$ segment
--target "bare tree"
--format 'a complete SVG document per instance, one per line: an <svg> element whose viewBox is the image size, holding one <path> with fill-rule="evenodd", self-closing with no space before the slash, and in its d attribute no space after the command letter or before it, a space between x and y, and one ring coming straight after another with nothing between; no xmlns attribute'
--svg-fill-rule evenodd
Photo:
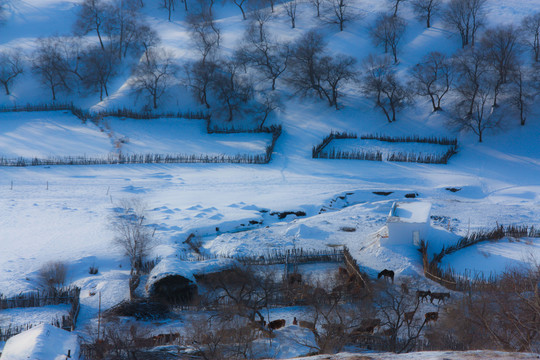
<svg viewBox="0 0 540 360"><path fill-rule="evenodd" d="M238 59L232 59L222 60L216 70L213 81L210 84L211 89L218 101L219 106L214 113L214 117L221 117L228 122L232 122L235 118L240 117L248 110L249 101L253 98L253 85L250 78L240 73L240 69L244 66Z"/></svg>
<svg viewBox="0 0 540 360"><path fill-rule="evenodd" d="M383 111L389 123L396 121L396 114L404 106L407 99L407 93L404 87L395 75L395 71L388 57L377 57L370 55L367 59L364 65L364 72L362 86L362 90L365 95L375 100L375 105Z"/></svg>
<svg viewBox="0 0 540 360"><path fill-rule="evenodd" d="M278 94L274 92L269 93L267 92L262 92L262 94L258 93L261 98L258 102L255 108L256 117L259 123L259 129L263 129L264 125L270 114L284 107Z"/></svg>
<svg viewBox="0 0 540 360"><path fill-rule="evenodd" d="M105 49L104 43L102 35L104 25L111 11L110 9L110 5L102 0L84 0L79 11L77 19L74 25L74 32L79 35L85 35L90 32L95 31L98 37L102 49Z"/></svg>
<svg viewBox="0 0 540 360"><path fill-rule="evenodd" d="M191 39L197 49L200 53L203 64L209 56L213 58L216 54L220 46L221 34L219 27L217 26L211 13L207 12L200 12L202 13L189 15L187 19L190 26Z"/></svg>
<svg viewBox="0 0 540 360"><path fill-rule="evenodd" d="M247 0L231 0L233 4L234 4L240 9L242 14L243 20L245 20L247 19L244 8L243 9L244 5L249 1Z"/></svg>
<svg viewBox="0 0 540 360"><path fill-rule="evenodd" d="M22 74L24 69L23 66L23 62L20 49L14 49L10 50L0 50L0 82L5 88L6 95L10 95L10 91L9 88L18 75Z"/></svg>
<svg viewBox="0 0 540 360"><path fill-rule="evenodd" d="M174 13L177 2L177 0L163 0L161 7L167 10L168 12L168 21L171 21L172 11Z"/></svg>
<svg viewBox="0 0 540 360"><path fill-rule="evenodd" d="M325 17L325 21L336 24L339 26L340 31L343 31L345 24L349 22L353 21L359 17L359 14L354 11L350 6L350 0L328 0L328 5L329 9L326 11L332 14L329 16Z"/></svg>
<svg viewBox="0 0 540 360"><path fill-rule="evenodd" d="M508 80L508 76L517 65L520 51L518 39L519 39L517 29L510 25L501 25L494 28L487 29L482 38L481 39L481 44L487 60L490 65L494 68L498 75L500 84L505 84Z"/></svg>
<svg viewBox="0 0 540 360"><path fill-rule="evenodd" d="M255 28L259 35L259 42L263 42L265 35L265 24L272 18L273 14L268 9L264 8L257 8L252 11L250 16L252 23L248 31L253 31Z"/></svg>
<svg viewBox="0 0 540 360"><path fill-rule="evenodd" d="M520 123L523 127L525 123L535 97L534 90L531 84L532 75L530 70L522 66L518 66L514 69L513 80L510 89L510 101L514 108L519 112Z"/></svg>
<svg viewBox="0 0 540 360"><path fill-rule="evenodd" d="M379 15L374 26L370 31L370 35L375 45L384 47L384 52L387 53L390 49L394 58L394 62L398 63L397 53L399 44L404 34L406 28L406 24L405 20L399 17L386 14L385 13Z"/></svg>
<svg viewBox="0 0 540 360"><path fill-rule="evenodd" d="M198 60L186 66L187 81L201 105L205 105L209 110L210 106L208 99L208 95L210 91L212 83L215 79L214 75L218 67L214 61L208 61Z"/></svg>
<svg viewBox="0 0 540 360"><path fill-rule="evenodd" d="M443 14L443 19L445 23L449 28L457 30L461 37L463 48L470 44L471 46L475 45L476 32L485 24L485 6L486 0L450 0Z"/></svg>
<svg viewBox="0 0 540 360"><path fill-rule="evenodd" d="M72 75L77 72L78 56L75 57L75 68L70 63L70 51L73 49L62 38L54 37L41 39L37 40L36 50L33 55L32 68L35 73L40 77L41 83L49 88L52 94L52 101L56 100L56 95L58 90L70 91L72 88Z"/></svg>
<svg viewBox="0 0 540 360"><path fill-rule="evenodd" d="M259 29L258 36L253 32L248 29L245 39L245 43L238 51L241 61L253 66L262 74L264 78L272 82L272 90L275 90L277 79L284 73L287 68L291 51L288 43L281 43L276 40L271 38L264 30Z"/></svg>
<svg viewBox="0 0 540 360"><path fill-rule="evenodd" d="M407 1L405 0L388 0L391 5L391 7L393 10L393 15L394 17L398 16L398 8L400 4L401 3Z"/></svg>
<svg viewBox="0 0 540 360"><path fill-rule="evenodd" d="M483 141L483 136L486 131L500 128L502 118L502 114L496 111L492 104L495 96L494 92L494 88L489 81L480 81L475 90L475 96L472 102L470 98L464 97L462 92L460 101L458 101L453 111L453 115L450 123L457 126L461 129L467 131L471 131L478 136L479 143ZM472 105L472 112L467 111L467 108Z"/></svg>
<svg viewBox="0 0 540 360"><path fill-rule="evenodd" d="M296 19L297 1L297 0L285 0L281 3L283 3L283 7L291 20L291 26L294 30L296 23L295 24Z"/></svg>
<svg viewBox="0 0 540 360"><path fill-rule="evenodd" d="M324 3L325 0L310 0L310 3L315 7L316 11L316 15L319 19L321 12L321 7Z"/></svg>
<svg viewBox="0 0 540 360"><path fill-rule="evenodd" d="M388 328L384 332L387 334L386 339L390 351L398 353L411 351L414 347L416 342L419 338L426 321L418 314L419 302L413 294L408 294L397 290L393 287L387 287L378 292L375 302L378 314L381 318L381 325ZM410 315L408 320L406 314Z"/></svg>
<svg viewBox="0 0 540 360"><path fill-rule="evenodd" d="M124 251L124 253L129 259L131 268L129 285L130 291L130 298L134 299L134 292L138 286L140 281L141 269L143 262L148 255L154 244L154 229L147 225L145 204L137 198L120 200L116 208L116 212L111 220L111 225L115 233L113 243Z"/></svg>
<svg viewBox="0 0 540 360"><path fill-rule="evenodd" d="M82 56L82 71L83 85L87 88L99 91L101 102L103 99L103 93L107 98L109 95L108 85L110 81L117 73L119 62L117 55L107 49L103 51L98 47L90 47Z"/></svg>
<svg viewBox="0 0 540 360"><path fill-rule="evenodd" d="M445 55L438 52L432 52L423 57L422 62L413 67L411 71L412 80L411 85L417 95L422 96L429 96L432 103L433 111L441 110L441 103L442 99L449 91L452 85L453 79L453 68L451 62Z"/></svg>
<svg viewBox="0 0 540 360"><path fill-rule="evenodd" d="M413 11L414 11L418 19L422 21L426 21L426 27L429 28L431 27L432 19L435 13L440 9L443 0L411 0Z"/></svg>
<svg viewBox="0 0 540 360"><path fill-rule="evenodd" d="M322 36L313 30L310 30L298 39L292 46L292 53L287 80L294 89L303 96L305 96L313 92L322 98L322 94L320 90L320 79L319 64L320 60L324 55L326 45Z"/></svg>
<svg viewBox="0 0 540 360"><path fill-rule="evenodd" d="M144 53L143 59L135 69L132 80L132 86L138 93L145 92L151 100L155 110L158 106L158 101L166 92L172 81L176 75L177 67L174 61L174 57L172 53L162 48L151 48Z"/></svg>
<svg viewBox="0 0 540 360"><path fill-rule="evenodd" d="M38 272L38 280L41 286L54 295L65 284L67 272L67 264L61 261L49 261L40 268Z"/></svg>
<svg viewBox="0 0 540 360"><path fill-rule="evenodd" d="M535 62L540 62L540 12L536 12L535 14L529 15L525 17L522 21L521 28L524 33L524 37L525 43L531 47L533 54L533 58Z"/></svg>
<svg viewBox="0 0 540 360"><path fill-rule="evenodd" d="M338 101L341 96L341 92L340 91L343 85L355 79L357 74L355 67L356 63L356 59L350 56L342 55L337 55L336 57L332 58L328 56L322 58L319 67L321 74L321 91L327 99L329 103L329 106L334 106L338 111L339 107Z"/></svg>
<svg viewBox="0 0 540 360"><path fill-rule="evenodd" d="M476 49L471 49L467 51L463 51L455 57L453 61L456 73L456 78L457 80L455 90L459 93L462 105L467 103L468 114L472 114L478 91L480 87L489 82L488 64L484 53Z"/></svg>
<svg viewBox="0 0 540 360"><path fill-rule="evenodd" d="M461 300L451 305L447 310L447 314L427 336L435 346L448 346L449 343L460 349L489 349L510 351L531 352L535 353L540 351L539 341L540 337L540 294L538 287L540 276L540 268L536 265L529 269L511 269L506 271L495 282L484 284L467 292Z"/></svg>

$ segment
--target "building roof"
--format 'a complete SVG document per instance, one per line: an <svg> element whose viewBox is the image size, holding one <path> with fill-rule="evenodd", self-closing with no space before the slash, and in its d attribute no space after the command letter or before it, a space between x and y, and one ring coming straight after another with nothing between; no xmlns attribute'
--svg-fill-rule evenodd
<svg viewBox="0 0 540 360"><path fill-rule="evenodd" d="M395 202L393 205L387 220L387 222L415 223L425 223L429 221L430 212L431 208L431 203L427 202L417 201L412 202Z"/></svg>

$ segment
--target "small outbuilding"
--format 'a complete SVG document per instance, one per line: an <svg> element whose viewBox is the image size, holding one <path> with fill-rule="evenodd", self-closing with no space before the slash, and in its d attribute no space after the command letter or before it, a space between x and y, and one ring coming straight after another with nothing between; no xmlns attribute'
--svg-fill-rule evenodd
<svg viewBox="0 0 540 360"><path fill-rule="evenodd" d="M30 359L49 360L55 360L78 359L80 354L80 350L77 336L75 334L48 324L41 324L8 339L2 352L1 360L26 360Z"/></svg>
<svg viewBox="0 0 540 360"><path fill-rule="evenodd" d="M430 224L430 218L431 202L416 201L412 202L394 202L387 219L388 237L384 243L394 245L408 245L412 244L419 246L421 239L426 240Z"/></svg>
<svg viewBox="0 0 540 360"><path fill-rule="evenodd" d="M190 268L186 262L179 259L170 257L162 260L153 268L150 274L145 287L148 294L152 297L174 303L185 302L189 300L198 293L196 280Z"/></svg>

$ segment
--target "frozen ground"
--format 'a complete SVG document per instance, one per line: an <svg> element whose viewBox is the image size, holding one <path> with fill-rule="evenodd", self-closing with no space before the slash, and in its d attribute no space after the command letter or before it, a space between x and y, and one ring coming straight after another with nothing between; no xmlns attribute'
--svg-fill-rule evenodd
<svg viewBox="0 0 540 360"><path fill-rule="evenodd" d="M341 111L310 99L286 99L285 109L269 122L282 123L284 129L269 165L193 164L0 168L0 291L8 296L37 288L36 271L48 260L62 260L69 264L68 281L81 286L81 328L92 321L98 311L98 291L102 296L102 308L109 308L128 296L129 265L121 250L110 245L114 235L109 225L113 209L121 198L137 197L148 203L148 219L156 228L157 244L152 255L171 256L189 251L183 242L191 232L201 239L205 251L217 254L260 254L272 249L299 247L322 249L345 243L370 276L387 267L396 270L398 278L405 275L415 277L421 272L418 252L412 247L389 247L380 245L385 219L394 200L403 200L406 193L417 192L421 199L432 203L433 226L429 237L431 253L473 230L504 224L540 226L540 109L537 103L523 128L515 117L509 116L501 132L486 134L484 142L479 144L475 136L444 127L446 113L431 114L429 102L421 99L401 113L396 122L389 125L371 103L352 89L347 89ZM311 147L319 143L331 130L392 135L458 136L459 152L445 165L311 159ZM45 156L70 150L85 154L115 151L114 141L91 124L72 123L70 114L0 114L0 153L22 156L36 152ZM187 121L177 128L169 120L145 122L114 119L108 125L115 139L130 138L122 148L129 152L198 151L204 146L205 152L259 153L268 142L268 137L256 135L227 137L202 135L203 127ZM69 32L76 12L75 2L64 0L26 0L10 4L10 14L0 34L0 47L20 46L29 51L35 37ZM373 50L365 30L384 5L378 0L356 1L354 6L367 12L365 18L340 32L332 25L316 23L308 4L299 5L298 27L292 31L281 8L269 27L277 36L291 39L316 26L328 37L331 52L343 52L363 58ZM539 239L481 244L443 259L458 270L499 272L507 266L538 260ZM427 31L416 21L407 6L403 13L409 22L398 69L402 74L429 49L450 53L459 48L459 39L442 28L439 20ZM175 49L180 60L193 57L182 15L175 15L174 22L166 22L164 12L149 6L143 11L162 36L164 44ZM521 17L540 7L540 0L488 1L488 23L518 22ZM75 99L77 104L89 108L142 107L142 102L126 88L127 77L120 77L111 88L112 96L100 103L94 95ZM0 104L47 102L50 96L28 73L14 86L12 96L0 95ZM244 24L237 8L217 6L218 23L223 26L224 49L230 51L242 34ZM170 93L163 111L197 110L184 89ZM305 217L290 215L280 220L272 211L304 211ZM97 276L87 274L91 265L99 267ZM340 230L343 226L357 228L353 234ZM387 196L375 195L372 191L393 192ZM446 187L461 188L453 194ZM436 287L431 283L420 283L424 287ZM49 21L52 16L66 21Z"/></svg>

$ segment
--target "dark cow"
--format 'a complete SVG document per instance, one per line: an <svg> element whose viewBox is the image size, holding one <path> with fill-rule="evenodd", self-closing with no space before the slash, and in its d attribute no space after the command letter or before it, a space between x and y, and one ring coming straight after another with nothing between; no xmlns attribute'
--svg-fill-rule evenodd
<svg viewBox="0 0 540 360"><path fill-rule="evenodd" d="M441 301L444 303L446 298L450 298L450 293L444 292L446 293L442 293L434 292L430 294L430 302L433 303L433 300L436 299L438 300L438 305Z"/></svg>
<svg viewBox="0 0 540 360"><path fill-rule="evenodd" d="M286 320L284 319L277 319L279 320L274 320L270 322L269 321L268 328L271 330L276 330L281 328L285 326L286 322Z"/></svg>
<svg viewBox="0 0 540 360"><path fill-rule="evenodd" d="M394 271L386 269L385 269L378 274L378 279L381 279L379 278L384 277L385 280L389 278L390 278L393 284L394 280Z"/></svg>
<svg viewBox="0 0 540 360"><path fill-rule="evenodd" d="M426 298L431 295L431 291L430 290L426 291L417 290L416 292L417 300L422 302L423 303Z"/></svg>
<svg viewBox="0 0 540 360"><path fill-rule="evenodd" d="M425 322L428 323L431 321L437 321L438 319L438 312L429 312L425 314Z"/></svg>

